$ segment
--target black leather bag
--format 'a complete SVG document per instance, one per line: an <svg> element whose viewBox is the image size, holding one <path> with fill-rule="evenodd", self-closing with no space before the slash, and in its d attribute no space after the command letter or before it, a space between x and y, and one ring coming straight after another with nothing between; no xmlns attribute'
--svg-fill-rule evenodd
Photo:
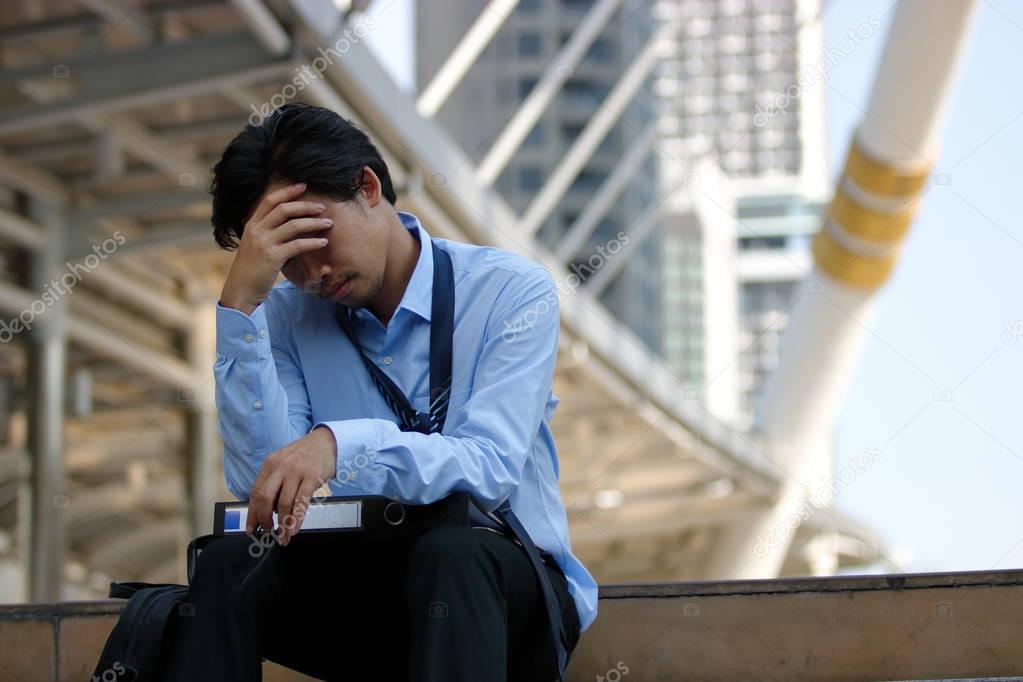
<svg viewBox="0 0 1023 682"><path fill-rule="evenodd" d="M158 682L164 669L165 643L177 618L181 615L188 615L193 606L187 602L189 589L188 585L132 582L115 582L110 585L109 597L128 600L105 645L91 679L97 682ZM215 537L208 535L194 539L188 546L187 577L191 584L199 551Z"/></svg>

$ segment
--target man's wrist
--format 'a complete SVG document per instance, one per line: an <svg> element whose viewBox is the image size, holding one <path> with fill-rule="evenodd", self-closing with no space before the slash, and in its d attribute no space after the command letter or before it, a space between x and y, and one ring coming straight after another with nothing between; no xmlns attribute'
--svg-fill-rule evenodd
<svg viewBox="0 0 1023 682"><path fill-rule="evenodd" d="M324 478L332 478L336 475L337 461L337 445L336 438L332 430L326 424L319 424L312 429L313 433L320 431L325 432L319 434L321 438L325 439L329 444L325 451L329 456L329 463L324 457L325 470L329 468L329 475Z"/></svg>
<svg viewBox="0 0 1023 682"><path fill-rule="evenodd" d="M237 310L250 317L258 306L258 302L254 304L250 302L227 298L222 297L219 302L222 307Z"/></svg>

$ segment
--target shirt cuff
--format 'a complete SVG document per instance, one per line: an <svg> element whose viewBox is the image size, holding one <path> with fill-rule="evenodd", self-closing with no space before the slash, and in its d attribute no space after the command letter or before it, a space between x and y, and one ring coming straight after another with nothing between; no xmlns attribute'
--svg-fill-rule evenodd
<svg viewBox="0 0 1023 682"><path fill-rule="evenodd" d="M265 307L261 304L255 308L251 315L247 315L239 310L222 306L218 300L216 307L216 351L218 355L226 357L243 357L255 355L270 356L270 341L268 332Z"/></svg>
<svg viewBox="0 0 1023 682"><path fill-rule="evenodd" d="M318 422L313 425L314 429L320 426L330 429L335 438L337 451L335 481L340 486L356 486L367 491L375 491L375 494L384 494L382 490L385 474L380 468L377 461L379 448L385 435L383 430L387 426L396 428L393 423L379 419L364 418L345 420Z"/></svg>

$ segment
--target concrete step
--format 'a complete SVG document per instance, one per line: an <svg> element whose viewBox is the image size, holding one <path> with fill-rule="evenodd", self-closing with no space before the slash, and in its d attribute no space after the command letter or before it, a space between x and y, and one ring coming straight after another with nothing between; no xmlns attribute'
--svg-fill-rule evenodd
<svg viewBox="0 0 1023 682"><path fill-rule="evenodd" d="M569 670L570 681L633 682L695 680L858 682L869 680L1023 679L1023 570L1012 571L793 579L739 582L713 582L602 586L598 619L582 638ZM121 607L119 602L77 602L52 605L0 606L0 679L23 682L86 681ZM264 678L272 682L310 679L267 664Z"/></svg>

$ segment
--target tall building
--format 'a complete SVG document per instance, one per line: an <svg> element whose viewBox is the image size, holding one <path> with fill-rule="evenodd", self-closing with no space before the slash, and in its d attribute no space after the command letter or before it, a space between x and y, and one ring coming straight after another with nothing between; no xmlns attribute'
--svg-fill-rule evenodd
<svg viewBox="0 0 1023 682"><path fill-rule="evenodd" d="M591 0L521 0L435 117L477 164L483 159L510 118L549 69L557 68L557 56L594 4ZM494 186L521 216L525 212L652 33L652 18L644 0L623 1L498 178ZM639 143L642 132L655 116L651 81L649 77L539 229L539 239L553 250L594 199L629 149ZM660 352L663 338L659 235L656 230L648 239L630 242L627 264L599 295L609 310L656 352ZM483 0L433 0L417 3L416 73L418 90L423 90L488 3ZM566 256L566 264L584 280L594 274L594 254L642 222L656 201L656 164L652 155L638 169L582 246Z"/></svg>
<svg viewBox="0 0 1023 682"><path fill-rule="evenodd" d="M657 224L646 239L636 240L626 268L604 289L601 300L654 350L708 411L734 426L749 427L764 378L777 362L777 348L788 310L810 265L807 237L816 229L826 188L822 73L817 63L823 49L819 0L656 0L652 3L625 0L494 184L513 208L523 214L637 53L658 28L670 24L673 32L650 77L538 232L542 241L554 249L631 149L642 142L642 131L652 117L657 123L652 150L588 240L575 254L565 256L581 275L588 275L587 259L604 244L646 220L651 207L658 206ZM539 82L594 2L586 0L522 0L436 117L477 163L483 158L515 110ZM484 0L440 0L417 3L417 82L423 88L484 9Z"/></svg>
<svg viewBox="0 0 1023 682"><path fill-rule="evenodd" d="M665 289L702 283L702 290L666 298L665 357L669 365L704 387L703 401L710 412L738 426L749 426L764 379L777 362L777 348L788 310L810 265L808 236L819 226L819 214L826 188L823 97L822 44L819 0L731 0L722 3L697 0L656 0L652 10L657 23L677 22L676 38L660 62L654 89L658 104L662 192L682 191L705 201L678 201L666 225L689 224L688 230L666 229L662 235L665 272L691 271L685 281L666 278ZM719 170L726 177L706 186L711 169ZM733 247L721 246L728 239L734 239Z"/></svg>

